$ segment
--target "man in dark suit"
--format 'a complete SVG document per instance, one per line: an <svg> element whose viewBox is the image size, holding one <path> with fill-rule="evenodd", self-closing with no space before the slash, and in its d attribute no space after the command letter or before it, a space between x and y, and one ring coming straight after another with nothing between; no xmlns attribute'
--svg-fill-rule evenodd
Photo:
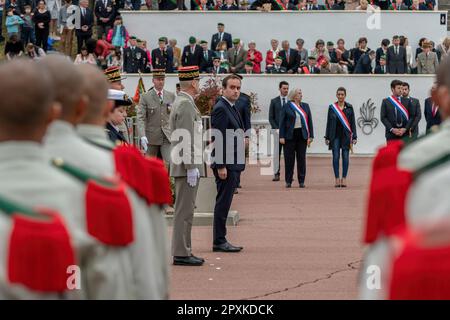
<svg viewBox="0 0 450 320"><path fill-rule="evenodd" d="M282 48L284 49L279 52L279 55L283 60L282 66L286 68L288 74L297 73L298 68L300 60L299 55L297 50L293 49L290 48L290 46L289 41L285 40L282 43Z"/></svg>
<svg viewBox="0 0 450 320"><path fill-rule="evenodd" d="M317 0L308 0L308 2L306 6L306 10L324 10L326 9L324 5L320 5Z"/></svg>
<svg viewBox="0 0 450 320"><path fill-rule="evenodd" d="M376 53L373 50L365 54L359 59L354 71L355 74L371 74L372 72L372 62L375 58Z"/></svg>
<svg viewBox="0 0 450 320"><path fill-rule="evenodd" d="M129 73L144 73L148 72L147 65L147 56L144 50L143 50L137 46L137 41L136 37L132 36L129 41L130 42L130 46L124 49L123 57L123 68L124 72Z"/></svg>
<svg viewBox="0 0 450 320"><path fill-rule="evenodd" d="M229 75L223 79L222 85L223 89L223 95L215 105L211 114L211 124L212 128L220 132L222 136L222 144L216 145L212 154L213 161L211 166L216 180L217 190L216 204L214 209L213 244L213 251L226 252L238 252L242 250L242 247L234 246L229 243L226 238L226 223L239 173L245 169L244 123L235 105L240 96L241 78L236 75Z"/></svg>
<svg viewBox="0 0 450 320"><path fill-rule="evenodd" d="M272 181L280 181L280 159L282 151L283 145L279 143L279 127L280 113L282 109L288 102L287 96L289 91L289 84L285 81L281 81L279 84L279 89L280 95L272 99L270 103L269 112L269 122L273 131L274 137L274 146L278 144L278 150L274 147L273 154L273 158L274 176Z"/></svg>
<svg viewBox="0 0 450 320"><path fill-rule="evenodd" d="M89 40L92 36L92 29L94 22L94 16L91 9L88 8L89 3L88 0L80 0L80 28L76 29L77 43L77 49L79 54L83 46L87 44L87 40Z"/></svg>
<svg viewBox="0 0 450 320"><path fill-rule="evenodd" d="M203 40L200 43L203 51L202 52L202 57L200 65L200 72L203 73L209 72L207 71L214 66L213 65L214 52L210 50L208 50L208 45L207 41Z"/></svg>
<svg viewBox="0 0 450 320"><path fill-rule="evenodd" d="M376 66L379 66L380 64L381 55L382 56L386 57L386 52L388 48L390 43L389 39L383 39L381 43L381 47L376 50Z"/></svg>
<svg viewBox="0 0 450 320"><path fill-rule="evenodd" d="M240 9L234 4L234 0L227 0L224 2L226 3L222 5L221 10L224 11L236 11Z"/></svg>
<svg viewBox="0 0 450 320"><path fill-rule="evenodd" d="M441 117L439 109L439 107L434 104L431 97L429 97L425 99L424 115L426 120L426 131L428 132L431 128L435 126L439 126L441 123Z"/></svg>
<svg viewBox="0 0 450 320"><path fill-rule="evenodd" d="M200 67L201 62L203 57L203 52L202 48L198 45L196 43L196 38L192 36L189 39L189 45L188 45L184 47L181 60L182 66L196 66Z"/></svg>
<svg viewBox="0 0 450 320"><path fill-rule="evenodd" d="M95 3L94 12L97 19L97 39L101 39L103 34L107 35L109 30L113 27L114 20L116 15L113 5L112 0L97 0Z"/></svg>
<svg viewBox="0 0 450 320"><path fill-rule="evenodd" d="M209 68L207 72L213 74L226 74L227 72L228 71L224 68L220 66L220 57L215 56L213 59L213 67Z"/></svg>
<svg viewBox="0 0 450 320"><path fill-rule="evenodd" d="M386 61L389 73L394 74L403 74L407 72L407 61L406 50L404 46L400 46L400 36L393 36L393 46L389 47L386 53Z"/></svg>
<svg viewBox="0 0 450 320"><path fill-rule="evenodd" d="M151 54L152 60L152 65L153 69L164 69L168 73L173 73L173 52L172 48L167 46L165 37L161 37L158 41L160 47L153 49Z"/></svg>
<svg viewBox="0 0 450 320"><path fill-rule="evenodd" d="M313 56L309 56L308 59L308 63L307 65L300 68L302 74L320 74L320 70L317 66L316 68L316 58Z"/></svg>
<svg viewBox="0 0 450 320"><path fill-rule="evenodd" d="M387 74L386 58L383 54L380 58L379 65L378 64L375 68L375 74Z"/></svg>
<svg viewBox="0 0 450 320"><path fill-rule="evenodd" d="M410 102L402 97L402 81L398 80L393 80L391 83L392 96L388 98L383 99L381 107L380 119L386 129L385 132L386 141L401 139L410 135L410 130L415 119L415 115L411 106ZM406 110L407 115L397 108L391 99L395 99L394 102L398 101Z"/></svg>
<svg viewBox="0 0 450 320"><path fill-rule="evenodd" d="M411 134L413 138L417 138L419 131L418 125L421 119L421 109L419 100L410 96L410 87L408 83L407 82L403 82L402 89L402 95L404 99L409 100L412 109L414 114L415 114L413 122L411 128Z"/></svg>
<svg viewBox="0 0 450 320"><path fill-rule="evenodd" d="M274 60L274 65L271 67L267 68L266 73L271 74L282 74L287 73L287 69L286 68L282 66L283 59L281 57L277 56Z"/></svg>
<svg viewBox="0 0 450 320"><path fill-rule="evenodd" d="M228 33L225 32L225 27L223 23L218 23L218 33L214 34L212 37L211 44L211 48L209 48L213 51L217 51L217 44L222 41L225 41L227 44L227 50L231 48L232 46L232 35Z"/></svg>

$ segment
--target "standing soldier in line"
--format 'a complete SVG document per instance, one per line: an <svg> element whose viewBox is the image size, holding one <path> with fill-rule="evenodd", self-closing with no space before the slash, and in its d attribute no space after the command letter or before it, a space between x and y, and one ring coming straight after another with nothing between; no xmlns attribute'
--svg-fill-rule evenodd
<svg viewBox="0 0 450 320"><path fill-rule="evenodd" d="M84 84L92 84L92 88L102 93L103 99L98 101L98 105L105 105L108 87L107 82L98 82L92 83L94 79L87 81L83 78L81 71L63 57L55 56L44 58L41 63L51 77L55 86L59 84L55 101L61 104L61 116L51 124L46 135L44 145L47 152L54 158L63 158L67 165L79 167L90 180L94 178L118 182L108 189L96 187L111 197L98 206L95 211L121 200L120 207L115 208L114 215L92 215L92 221L100 225L118 225L118 231L107 230L108 241L103 237L96 237L100 243L106 244L104 256L98 258L103 263L97 267L107 269L107 274L93 281L99 282L97 291L110 299L162 299L158 291L157 280L158 275L155 271L150 227L147 221L147 207L127 185L117 179L115 165L112 155L106 151L90 144L76 133L75 126L79 124L85 115L89 104L89 98L85 91ZM120 241L120 236L132 234L132 238L125 238L132 241ZM73 172L65 171L71 176ZM119 222L124 220L123 226ZM98 228L104 231L106 228ZM110 220L103 222L106 218Z"/></svg>
<svg viewBox="0 0 450 320"><path fill-rule="evenodd" d="M170 160L170 135L169 118L172 107L175 100L175 94L164 89L165 79L165 70L158 69L153 71L153 88L141 96L137 111L138 134L140 138L141 145L148 154L150 156L156 157L160 154L167 165Z"/></svg>
<svg viewBox="0 0 450 320"><path fill-rule="evenodd" d="M146 52L139 47L138 46L136 37L132 36L130 39L130 46L124 49L124 54L123 68L124 72L129 73L147 73L147 68L146 68L148 60Z"/></svg>
<svg viewBox="0 0 450 320"><path fill-rule="evenodd" d="M158 41L159 47L152 50L151 56L152 60L152 65L153 69L164 69L168 73L173 73L173 50L169 47L168 47L166 42L166 38L162 37Z"/></svg>
<svg viewBox="0 0 450 320"><path fill-rule="evenodd" d="M172 147L170 167L170 175L175 178L175 193L176 195L173 228L172 249L173 261L174 265L200 266L204 263L204 259L196 257L192 254L191 233L194 210L200 176L204 176L204 169L202 157L202 124L201 115L195 104L194 97L199 91L199 68L195 66L179 68L179 77L181 90L174 103L173 111L170 116L170 127L172 131L171 139ZM188 134L190 139L190 145L184 146L179 140L185 141L186 137L175 136L182 133ZM180 157L179 152L182 151L183 155Z"/></svg>

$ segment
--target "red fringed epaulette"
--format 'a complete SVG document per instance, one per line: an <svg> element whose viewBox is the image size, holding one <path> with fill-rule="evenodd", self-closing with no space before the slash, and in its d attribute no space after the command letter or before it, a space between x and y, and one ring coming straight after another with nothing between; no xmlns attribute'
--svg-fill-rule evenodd
<svg viewBox="0 0 450 320"><path fill-rule="evenodd" d="M13 223L9 242L8 259L8 274L9 282L13 284L20 284L32 290L42 292L63 292L67 290L67 268L72 265L75 265L75 255L67 228L59 215L53 212L41 210L43 215L48 220L39 220L18 214L15 214L12 219Z"/></svg>
<svg viewBox="0 0 450 320"><path fill-rule="evenodd" d="M166 205L164 204L172 205L172 201L173 202L171 189L169 175L163 161L159 159L155 158L150 158L146 157L145 159L147 164L146 164L149 169L152 173L152 182L153 188L155 195L154 203L161 205Z"/></svg>
<svg viewBox="0 0 450 320"><path fill-rule="evenodd" d="M400 152L404 146L404 142L401 140L392 140L387 143L387 145L379 149L377 154L374 159L372 167L372 175L378 170L384 168L397 165L397 160Z"/></svg>
<svg viewBox="0 0 450 320"><path fill-rule="evenodd" d="M88 233L95 238L104 244L114 246L126 246L134 241L134 235L132 211L128 197L125 191L125 186L122 182L110 187L101 185L93 180L89 180L86 189L86 220Z"/></svg>
<svg viewBox="0 0 450 320"><path fill-rule="evenodd" d="M428 246L424 247L424 234L407 234L399 239L403 240L403 246L399 253L393 257L393 261L389 286L389 298L395 300L450 300L450 245L448 244L432 247Z"/></svg>

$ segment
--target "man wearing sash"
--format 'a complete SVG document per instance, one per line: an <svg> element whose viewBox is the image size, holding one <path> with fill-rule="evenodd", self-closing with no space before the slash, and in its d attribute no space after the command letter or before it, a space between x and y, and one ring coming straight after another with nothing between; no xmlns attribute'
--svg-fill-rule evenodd
<svg viewBox="0 0 450 320"><path fill-rule="evenodd" d="M381 107L380 119L386 129L385 136L387 141L391 140L400 139L412 135L411 130L415 117L415 113L411 106L409 100L402 97L402 81L398 80L392 80L391 85L392 95L383 100Z"/></svg>

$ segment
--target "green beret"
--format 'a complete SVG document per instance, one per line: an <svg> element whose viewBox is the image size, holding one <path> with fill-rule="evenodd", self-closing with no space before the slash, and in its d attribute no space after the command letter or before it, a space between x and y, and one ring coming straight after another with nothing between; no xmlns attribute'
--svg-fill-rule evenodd
<svg viewBox="0 0 450 320"><path fill-rule="evenodd" d="M209 43L205 40L202 40L201 39L200 44L206 44Z"/></svg>
<svg viewBox="0 0 450 320"><path fill-rule="evenodd" d="M165 40L166 42L165 37L161 37L157 40L160 42L165 42Z"/></svg>
<svg viewBox="0 0 450 320"><path fill-rule="evenodd" d="M130 40L137 40L137 37L136 36L132 36L131 35Z"/></svg>
<svg viewBox="0 0 450 320"><path fill-rule="evenodd" d="M328 41L327 44L327 46L334 46L334 43L332 41Z"/></svg>
<svg viewBox="0 0 450 320"><path fill-rule="evenodd" d="M252 66L253 68L254 65L252 61L247 61L246 60L245 65L250 66Z"/></svg>
<svg viewBox="0 0 450 320"><path fill-rule="evenodd" d="M234 38L236 39L233 39L232 43L233 41L233 44L239 44L240 43L240 39L238 38Z"/></svg>
<svg viewBox="0 0 450 320"><path fill-rule="evenodd" d="M380 57L380 61L381 59L386 60L386 55L381 55Z"/></svg>
<svg viewBox="0 0 450 320"><path fill-rule="evenodd" d="M192 44L196 43L196 38L192 36L190 37L189 38L189 43Z"/></svg>

